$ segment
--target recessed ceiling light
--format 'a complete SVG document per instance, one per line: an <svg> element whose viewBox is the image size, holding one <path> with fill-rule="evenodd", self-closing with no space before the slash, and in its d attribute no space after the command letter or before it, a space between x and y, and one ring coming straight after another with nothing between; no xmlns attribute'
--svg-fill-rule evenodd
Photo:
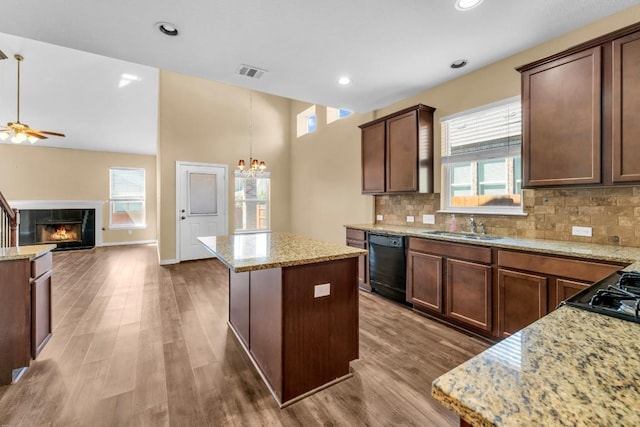
<svg viewBox="0 0 640 427"><path fill-rule="evenodd" d="M345 86L343 85L348 85L351 83L351 79L350 78L346 76L343 76L339 78L338 81L339 84Z"/></svg>
<svg viewBox="0 0 640 427"><path fill-rule="evenodd" d="M463 67L467 65L468 63L468 61L464 59L460 59L455 61L454 61L450 64L450 68L454 69L458 69Z"/></svg>
<svg viewBox="0 0 640 427"><path fill-rule="evenodd" d="M177 27L173 24L166 22L157 22L155 25L158 30L164 34L168 36L177 36L179 32L178 31Z"/></svg>
<svg viewBox="0 0 640 427"><path fill-rule="evenodd" d="M481 4L483 0L457 0L455 5L456 9L463 11L466 11L474 8Z"/></svg>

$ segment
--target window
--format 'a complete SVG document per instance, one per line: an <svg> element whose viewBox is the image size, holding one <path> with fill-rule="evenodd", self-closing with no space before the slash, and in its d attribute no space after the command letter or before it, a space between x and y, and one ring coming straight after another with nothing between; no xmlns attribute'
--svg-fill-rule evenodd
<svg viewBox="0 0 640 427"><path fill-rule="evenodd" d="M137 168L110 168L110 228L141 228L146 226L145 213L145 170Z"/></svg>
<svg viewBox="0 0 640 427"><path fill-rule="evenodd" d="M326 118L327 124L329 124L333 122L347 117L351 115L352 111L344 109L339 108L327 107L327 113Z"/></svg>
<svg viewBox="0 0 640 427"><path fill-rule="evenodd" d="M442 206L444 210L451 211L486 213L522 213L521 200L521 104L519 97L446 117L441 119L442 139L442 157L443 189Z"/></svg>
<svg viewBox="0 0 640 427"><path fill-rule="evenodd" d="M235 232L242 232L268 231L270 227L270 173L264 171L261 175L253 177L243 175L238 171L236 171L235 178L235 210L234 214Z"/></svg>
<svg viewBox="0 0 640 427"><path fill-rule="evenodd" d="M316 117L316 107L317 106L313 105L297 115L297 138L307 134L315 131L317 126Z"/></svg>

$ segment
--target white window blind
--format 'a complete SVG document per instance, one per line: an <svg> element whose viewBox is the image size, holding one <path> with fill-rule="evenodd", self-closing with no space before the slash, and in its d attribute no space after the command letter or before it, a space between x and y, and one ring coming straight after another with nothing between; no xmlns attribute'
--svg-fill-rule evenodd
<svg viewBox="0 0 640 427"><path fill-rule="evenodd" d="M110 168L110 228L139 228L145 226L145 170L142 168L115 168Z"/></svg>
<svg viewBox="0 0 640 427"><path fill-rule="evenodd" d="M485 213L495 213L522 212L520 195L521 171L520 159L521 147L521 104L519 96L499 102L441 118L443 190L442 205L443 210Z"/></svg>

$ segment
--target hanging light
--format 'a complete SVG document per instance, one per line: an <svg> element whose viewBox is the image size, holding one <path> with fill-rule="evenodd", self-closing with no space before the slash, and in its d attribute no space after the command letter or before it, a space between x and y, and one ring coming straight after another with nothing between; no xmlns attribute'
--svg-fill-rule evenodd
<svg viewBox="0 0 640 427"><path fill-rule="evenodd" d="M246 164L242 158L238 162L237 169L239 170L241 175L251 177L258 176L262 174L266 168L266 165L264 161L260 161L252 158L252 92L250 89L249 94L250 107L249 110L249 144L250 151L249 164L249 168L245 169Z"/></svg>
<svg viewBox="0 0 640 427"><path fill-rule="evenodd" d="M13 56L17 62L17 120L14 122L9 122L6 127L0 129L0 140L3 141L11 137L11 141L17 144L19 144L27 140L32 144L40 140L45 139L49 136L55 136L64 137L65 135L61 133L30 128L28 125L20 122L20 64L24 59L21 55L17 54Z"/></svg>

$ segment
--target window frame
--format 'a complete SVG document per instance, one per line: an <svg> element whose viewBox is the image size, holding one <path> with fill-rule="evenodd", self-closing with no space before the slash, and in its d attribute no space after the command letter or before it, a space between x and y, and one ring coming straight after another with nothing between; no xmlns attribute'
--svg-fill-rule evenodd
<svg viewBox="0 0 640 427"><path fill-rule="evenodd" d="M109 199L108 203L109 217L109 230L125 230L144 229L147 227L146 218L146 169L137 167L109 167ZM113 197L113 172L117 170L131 170L142 171L142 181L143 187L141 196L123 197ZM114 203L122 203L130 202L141 203L142 223L138 224L125 224L119 225L113 223L113 207Z"/></svg>
<svg viewBox="0 0 640 427"><path fill-rule="evenodd" d="M515 161L520 161L519 168L522 174L521 154L522 136L522 126L519 127L520 133L508 133L507 143L502 147L471 151L451 155L447 155L448 143L446 132L445 123L454 119L479 113L518 102L522 105L520 95L440 118L442 151L441 156L441 208L438 212L449 213L476 214L507 215L526 215L523 210L523 200L521 184L523 178L514 176L518 169ZM464 197L485 196L480 193L480 174L479 167L481 163L501 159L505 160L505 180L504 185L507 196L519 194L520 198L519 206L501 206L497 205L489 206L452 206L453 172L454 166L460 164L471 163L471 189L472 195ZM521 141L517 144L512 144L510 139L518 135ZM520 192L515 192L519 184Z"/></svg>

